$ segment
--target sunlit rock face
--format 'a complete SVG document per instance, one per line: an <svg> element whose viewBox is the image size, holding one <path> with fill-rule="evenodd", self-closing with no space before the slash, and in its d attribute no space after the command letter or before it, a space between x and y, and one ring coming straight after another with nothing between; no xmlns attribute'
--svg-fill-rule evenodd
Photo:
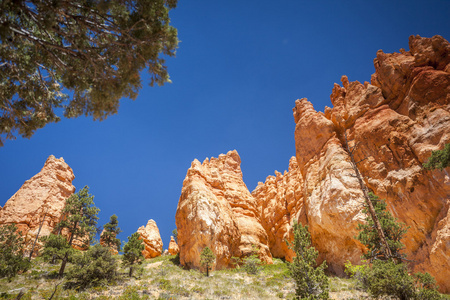
<svg viewBox="0 0 450 300"><path fill-rule="evenodd" d="M259 250L258 255L265 263L272 263L272 258L267 243L267 235L260 223L255 200L248 190L242 179L242 173L240 167L240 157L236 151L231 151L226 154L222 154L217 158L207 159L202 163L195 159L186 174L176 214L176 223L178 235L178 245L180 249L180 261L182 265L198 268L200 264L200 253L207 246L213 251L216 257L215 268L219 269L233 265L232 256L242 257L251 254L254 246Z"/></svg>
<svg viewBox="0 0 450 300"><path fill-rule="evenodd" d="M175 255L179 253L179 248L173 236L171 236L171 238L168 249L168 253L171 255Z"/></svg>
<svg viewBox="0 0 450 300"><path fill-rule="evenodd" d="M139 239L143 240L144 245L145 247L142 253L146 259L149 258L153 258L162 255L163 249L163 245L159 230L155 221L150 219L146 226L142 226L138 228L137 232L140 234Z"/></svg>
<svg viewBox="0 0 450 300"><path fill-rule="evenodd" d="M293 220L297 220L304 224L306 220L305 208L303 204L303 184L302 177L300 176L296 158L292 157L289 162L289 172L285 171L284 174L276 171L274 176L268 176L263 184L261 181L252 193L257 202L257 206L263 228L266 230L268 237L268 244L273 257L282 258L292 258L293 252L287 247L286 240L293 240L291 227Z"/></svg>
<svg viewBox="0 0 450 300"><path fill-rule="evenodd" d="M326 260L330 270L341 275L347 260L358 264L365 249L355 238L358 233L356 226L366 218L362 213L363 196L345 147L347 141L354 154L359 169L368 188L381 198L385 199L392 214L410 228L402 241L413 271L427 271L435 277L443 292L450 292L450 187L449 170L426 171L421 167L434 150L442 149L450 140L450 44L440 36L429 38L410 36L408 51L401 49L400 53L386 54L379 50L374 61L375 70L370 83L350 82L346 76L341 77L342 85L335 84L331 96L332 108L326 107L324 112L317 112L306 98L297 100L294 108L296 156L290 159L288 171L270 176L252 192L253 199L242 203L257 203L252 206L241 205L239 211L260 223L266 234L266 242L273 256L291 259L293 254L286 245L285 240L292 240L292 223L296 221L309 226L313 244L320 253L319 261ZM231 199L249 199L243 182L236 185L227 182L238 182L226 178L242 178L239 174L231 172L240 161L230 154L202 163L194 161L185 179L176 217L180 241L180 255L185 265L198 265L200 253L204 246L212 246L219 255L218 262L220 266L229 265L229 257L238 255L239 222L235 219L232 203L226 196L233 195Z"/></svg>
<svg viewBox="0 0 450 300"><path fill-rule="evenodd" d="M72 169L65 163L63 158L56 159L52 154L48 158L40 172L25 182L22 186L6 203L0 213L0 224L10 224L15 223L22 234L26 244L26 248L30 251L42 222L42 227L38 237L49 235L60 220L62 210L68 197L75 192L75 188L72 184L74 177Z"/></svg>
<svg viewBox="0 0 450 300"><path fill-rule="evenodd" d="M324 113L314 111L307 99L297 100L294 110L296 150L298 167L304 183L303 190L305 210L313 241L324 259L339 273L346 256L352 261L358 260L361 247L354 238L356 225L363 217L360 213L362 197L350 166L348 154L343 150L346 132L351 147L355 146L354 155L367 186L378 196L386 200L393 215L410 227L403 241L406 247L405 251L415 271L428 271L436 278L443 291L450 291L450 258L449 211L450 189L447 171L425 171L421 167L433 150L442 149L450 140L450 44L441 37L425 38L411 36L410 41L410 51L401 50L401 53L385 54L380 49L374 62L376 73L372 75L371 83L349 82L346 76L342 77L342 86L335 84L331 97L333 108L326 108Z"/></svg>

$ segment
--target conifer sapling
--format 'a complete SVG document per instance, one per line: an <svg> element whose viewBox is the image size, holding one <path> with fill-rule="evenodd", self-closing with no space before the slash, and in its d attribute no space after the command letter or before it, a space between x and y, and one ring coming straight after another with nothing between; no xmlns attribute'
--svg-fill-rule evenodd
<svg viewBox="0 0 450 300"><path fill-rule="evenodd" d="M139 233L135 232L128 238L128 242L124 245L123 252L122 260L124 265L129 267L129 277L133 276L132 275L133 269L133 265L140 264L144 261L144 257L142 253L145 247L143 243L139 238Z"/></svg>
<svg viewBox="0 0 450 300"><path fill-rule="evenodd" d="M200 257L200 262L202 266L206 268L206 276L209 277L209 271L216 258L213 252L210 248L206 246L202 251Z"/></svg>

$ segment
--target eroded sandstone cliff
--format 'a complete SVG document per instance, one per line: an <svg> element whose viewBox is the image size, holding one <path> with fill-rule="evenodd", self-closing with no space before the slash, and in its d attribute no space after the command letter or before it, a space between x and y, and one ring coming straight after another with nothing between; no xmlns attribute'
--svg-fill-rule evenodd
<svg viewBox="0 0 450 300"><path fill-rule="evenodd" d="M267 242L267 235L260 223L255 200L248 190L242 179L242 173L240 167L241 159L236 151L231 151L226 154L222 154L217 158L207 159L201 164L198 160L194 160L186 175L176 213L176 223L178 235L178 245L180 249L180 261L182 265L198 268L200 264L200 254L204 247L209 246L216 256L215 268L223 268L233 265L232 256L242 257L251 254L253 245L259 249L259 256L265 263L271 263L272 259Z"/></svg>
<svg viewBox="0 0 450 300"><path fill-rule="evenodd" d="M56 159L52 154L48 158L40 172L25 182L22 186L6 203L0 213L0 224L8 224L15 223L24 236L26 247L30 250L39 229L40 224L43 223L39 236L45 236L49 234L60 220L62 210L68 197L75 192L75 188L72 184L74 177L72 169L65 163L63 158Z"/></svg>
<svg viewBox="0 0 450 300"><path fill-rule="evenodd" d="M236 154L228 154L202 164L194 160L184 182L176 218L179 237L181 262L189 266L198 266L200 250L205 246L215 247L219 266L228 266L231 255L239 255L239 223L234 216L232 203L257 203L240 206L239 213L247 215L263 227L266 237L259 240L261 245L268 245L273 256L291 258L292 254L283 240L292 238L291 227L294 219L309 226L314 246L319 250L321 260L326 259L330 269L339 274L343 273L343 265L348 260L358 264L364 248L355 238L357 234L356 226L364 217L361 212L363 200L361 191L352 169L348 154L345 150L346 136L351 147L356 146L354 154L366 185L378 196L385 199L392 214L410 227L403 241L414 271L428 271L435 277L443 292L450 292L450 182L448 170L425 171L422 166L433 150L442 149L450 140L450 44L440 36L429 38L410 36L408 51L401 49L400 53L386 54L379 50L374 61L375 70L370 83L349 82L346 76L342 76L342 86L335 84L331 96L332 108L326 108L324 113L316 111L306 99L297 100L294 108L296 156L290 160L289 171L270 176L252 192L253 200L247 195L244 183L227 185L228 178L242 178ZM225 196L233 194L231 201Z"/></svg>

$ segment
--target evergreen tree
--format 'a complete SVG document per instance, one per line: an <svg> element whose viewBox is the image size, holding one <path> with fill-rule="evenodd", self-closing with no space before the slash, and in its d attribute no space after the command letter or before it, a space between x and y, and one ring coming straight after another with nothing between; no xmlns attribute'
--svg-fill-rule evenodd
<svg viewBox="0 0 450 300"><path fill-rule="evenodd" d="M103 226L104 230L100 238L100 240L103 244L104 246L115 249L119 252L120 250L121 243L120 239L117 238L117 235L121 232L122 232L120 228L118 226L118 219L116 215L115 214L110 217L110 221L106 224Z"/></svg>
<svg viewBox="0 0 450 300"><path fill-rule="evenodd" d="M308 226L303 226L300 223L294 222L293 226L294 236L293 244L288 242L289 247L294 251L295 255L292 262L287 265L295 282L296 288L296 295L297 299L329 299L328 289L329 283L328 279L324 272L324 271L327 266L325 261L318 267L316 261L319 253L311 245L311 238L308 230Z"/></svg>
<svg viewBox="0 0 450 300"><path fill-rule="evenodd" d="M96 226L98 218L97 216L99 209L95 206L93 200L95 197L89 194L89 187L85 186L84 188L67 198L63 211L63 219L57 224L56 229L69 236L68 245L72 246L74 239L83 240L84 245L88 245L96 234L97 230ZM63 258L61 266L58 276L62 276L70 253L67 250Z"/></svg>
<svg viewBox="0 0 450 300"><path fill-rule="evenodd" d="M170 83L164 56L174 56L178 42L176 29L170 26L169 10L176 7L177 0L64 0L54 1L22 0L8 1L1 1L0 44L0 147L5 139L14 139L16 134L29 138L38 129L52 122L58 122L60 118L55 111L62 108L64 117L92 116L96 120L101 120L118 112L120 98L125 97L135 99L142 84L140 75L145 68L149 71L150 85Z"/></svg>
<svg viewBox="0 0 450 300"><path fill-rule="evenodd" d="M216 258L213 252L210 248L206 246L202 251L200 257L200 262L202 266L206 268L206 276L209 277L209 270Z"/></svg>
<svg viewBox="0 0 450 300"><path fill-rule="evenodd" d="M92 246L86 251L73 259L74 263L74 267L70 269L66 277L67 281L66 285L71 288L82 289L93 286L105 285L113 280L116 276L117 264L109 249L97 243L96 245Z"/></svg>
<svg viewBox="0 0 450 300"><path fill-rule="evenodd" d="M23 238L20 236L21 232L17 233L17 228L15 224L11 224L7 225L0 225L0 277L7 277L10 281L17 273L22 272L27 270L30 264L28 260L23 257L24 252L23 247Z"/></svg>
<svg viewBox="0 0 450 300"><path fill-rule="evenodd" d="M438 169L442 170L450 165L450 143L449 143L445 145L444 149L440 150L432 151L432 153L430 157L427 162L423 164L423 168L430 170L434 169Z"/></svg>
<svg viewBox="0 0 450 300"><path fill-rule="evenodd" d="M72 254L73 248L69 245L67 240L64 236L51 233L50 235L42 237L40 240L44 243L43 252L42 250L41 256L43 257L44 261L48 261L54 264L58 261L63 259L67 253Z"/></svg>
<svg viewBox="0 0 450 300"><path fill-rule="evenodd" d="M172 234L176 243L178 243L177 236L178 238L177 228L175 228L172 232Z"/></svg>
<svg viewBox="0 0 450 300"><path fill-rule="evenodd" d="M129 277L132 277L133 265L142 263L144 259L142 252L145 247L143 243L139 238L139 233L135 232L128 238L128 242L124 245L123 252L122 260L124 266L130 266L129 273Z"/></svg>
<svg viewBox="0 0 450 300"><path fill-rule="evenodd" d="M400 253L404 246L401 242L402 238L407 231L406 225L397 221L387 209L385 201L380 199L371 192L369 196L381 225L394 260L386 256L382 248L380 240L372 220L366 207L363 211L367 215L365 224L359 224L358 228L360 232L357 238L368 248L368 252L362 256L370 260L371 264L360 268L357 277L365 291L369 292L372 297L377 298L384 296L393 296L401 300L416 299L424 299L428 300L441 299L440 295L437 291L438 287L435 284L434 278L428 273L423 274L419 273L411 276L406 264L402 262L405 259L406 255Z"/></svg>
<svg viewBox="0 0 450 300"><path fill-rule="evenodd" d="M369 193L369 197L372 203L383 230L392 255L399 263L405 256L399 252L405 247L401 242L401 240L408 229L405 224L398 222L387 209L387 205L384 200L380 199L372 193ZM377 231L375 228L373 220L368 212L367 207L365 207L362 212L366 214L366 223L357 225L360 232L356 238L368 248L368 252L362 256L367 259L372 260L377 259L386 260L390 259L385 254L381 246L381 242Z"/></svg>

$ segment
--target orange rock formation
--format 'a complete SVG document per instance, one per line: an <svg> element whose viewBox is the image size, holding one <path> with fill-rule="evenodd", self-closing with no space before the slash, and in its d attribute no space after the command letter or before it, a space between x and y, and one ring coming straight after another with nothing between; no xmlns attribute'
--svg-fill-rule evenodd
<svg viewBox="0 0 450 300"><path fill-rule="evenodd" d="M68 197L75 192L75 188L72 184L74 177L72 169L65 163L63 158L57 159L52 155L50 155L41 171L23 184L21 188L7 201L0 213L0 224L8 224L15 223L24 236L27 248L31 249L31 245L33 244L41 223L43 223L39 236L46 236L51 232L60 219L62 210Z"/></svg>
<svg viewBox="0 0 450 300"><path fill-rule="evenodd" d="M176 223L178 234L178 241L180 249L180 261L182 265L198 268L200 264L200 254L204 247L208 246L215 254L216 258L215 268L219 269L232 265L231 256L245 256L251 254L253 244L259 249L259 256L265 263L272 263L272 258L267 243L267 235L260 223L255 200L248 190L242 179L242 173L240 167L240 157L236 151L230 151L226 155L222 154L217 158L206 159L202 164L197 160L193 161L184 181L181 195L176 212Z"/></svg>
<svg viewBox="0 0 450 300"><path fill-rule="evenodd" d="M171 236L171 239L169 244L168 251L170 255L175 255L179 253L179 248L173 236Z"/></svg>
<svg viewBox="0 0 450 300"><path fill-rule="evenodd" d="M145 258L153 258L161 255L163 251L163 245L159 230L154 220L150 219L145 227L141 226L137 231L140 235L139 239L143 240L145 247L143 254Z"/></svg>
<svg viewBox="0 0 450 300"><path fill-rule="evenodd" d="M252 219L261 245L268 245L273 256L291 258L292 254L285 244L284 239L292 239L291 226L294 220L309 225L314 246L319 250L321 260L326 259L330 269L341 275L345 261L359 262L364 248L354 237L358 234L355 226L365 218L361 213L362 193L353 172L348 155L344 148L346 132L350 146L356 146L354 154L366 185L378 196L386 200L393 215L410 227L403 241L414 271L428 271L435 277L443 292L450 292L450 182L448 170L425 171L421 167L433 150L442 149L450 140L450 44L439 35L429 39L411 35L409 42L410 51L400 49L400 53L386 54L379 50L374 63L376 72L372 76L371 83L350 82L346 76L342 76L342 86L335 84L331 96L333 108L326 107L324 113L315 111L312 104L305 99L297 100L294 108L296 157L291 158L288 172L267 177L266 183L259 183L250 198L242 181L237 153L232 152L201 164L195 160L186 175L176 217L181 263L190 266L198 266L199 254L205 245L215 250L219 266L227 266L232 255L240 256L239 222L234 216L234 203L242 203L237 211ZM260 223L267 237L260 230Z"/></svg>

